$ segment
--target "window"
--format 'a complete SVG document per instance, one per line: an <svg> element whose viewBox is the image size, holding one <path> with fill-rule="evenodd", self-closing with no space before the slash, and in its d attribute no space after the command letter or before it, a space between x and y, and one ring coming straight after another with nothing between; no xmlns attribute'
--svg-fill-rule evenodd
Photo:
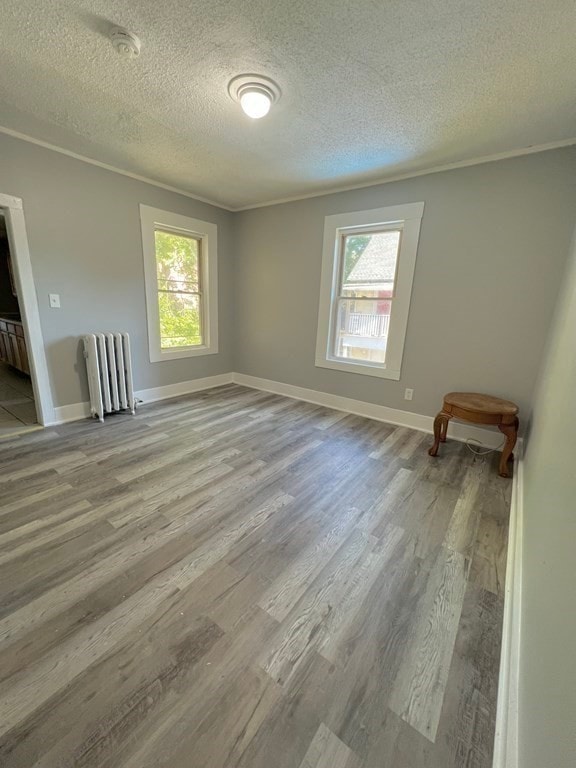
<svg viewBox="0 0 576 768"><path fill-rule="evenodd" d="M321 290L316 357L317 366L399 380L404 345L423 203L404 205L326 217L325 222Z"/></svg>
<svg viewBox="0 0 576 768"><path fill-rule="evenodd" d="M217 266L216 262L217 228L212 224L141 205L140 210L144 258L150 358L151 362L217 353Z"/></svg>

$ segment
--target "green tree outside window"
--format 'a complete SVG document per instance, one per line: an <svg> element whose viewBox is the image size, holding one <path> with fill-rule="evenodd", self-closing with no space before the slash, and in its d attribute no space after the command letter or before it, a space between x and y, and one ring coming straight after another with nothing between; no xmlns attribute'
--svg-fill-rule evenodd
<svg viewBox="0 0 576 768"><path fill-rule="evenodd" d="M178 347L198 346L203 344L202 323L202 294L200 260L201 241L193 237L157 230L155 236L161 345L163 349Z"/></svg>

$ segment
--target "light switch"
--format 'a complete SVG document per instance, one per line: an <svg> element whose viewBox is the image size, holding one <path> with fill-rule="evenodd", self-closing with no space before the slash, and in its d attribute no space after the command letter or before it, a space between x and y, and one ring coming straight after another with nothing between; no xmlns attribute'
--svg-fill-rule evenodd
<svg viewBox="0 0 576 768"><path fill-rule="evenodd" d="M49 294L49 304L51 308L59 308L61 307L60 300L60 295L58 294Z"/></svg>

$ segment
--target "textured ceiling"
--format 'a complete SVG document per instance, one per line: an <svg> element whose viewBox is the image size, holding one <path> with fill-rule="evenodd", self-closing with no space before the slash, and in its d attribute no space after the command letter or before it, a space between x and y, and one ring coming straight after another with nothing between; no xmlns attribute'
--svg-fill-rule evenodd
<svg viewBox="0 0 576 768"><path fill-rule="evenodd" d="M576 6L572 0L331 0L116 0L3 0L0 33L0 125L122 169L234 207L332 189L574 137L576 133ZM260 72L278 81L284 93L268 118L255 122L245 117L226 92L230 78L244 72ZM143 39L140 58L127 61L115 53L106 35L114 25L126 26Z"/></svg>

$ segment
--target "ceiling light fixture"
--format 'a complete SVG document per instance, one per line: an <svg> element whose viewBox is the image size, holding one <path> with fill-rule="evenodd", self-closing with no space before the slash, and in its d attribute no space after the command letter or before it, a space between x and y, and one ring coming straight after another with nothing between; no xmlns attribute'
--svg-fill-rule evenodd
<svg viewBox="0 0 576 768"><path fill-rule="evenodd" d="M246 115L254 119L259 119L268 114L272 105L278 101L281 95L280 87L269 78L259 75L247 74L237 76L230 81L228 88L229 95L239 104Z"/></svg>
<svg viewBox="0 0 576 768"><path fill-rule="evenodd" d="M263 89L246 87L240 92L240 103L243 110L246 115L254 119L258 119L263 117L269 112L272 102L269 92Z"/></svg>

